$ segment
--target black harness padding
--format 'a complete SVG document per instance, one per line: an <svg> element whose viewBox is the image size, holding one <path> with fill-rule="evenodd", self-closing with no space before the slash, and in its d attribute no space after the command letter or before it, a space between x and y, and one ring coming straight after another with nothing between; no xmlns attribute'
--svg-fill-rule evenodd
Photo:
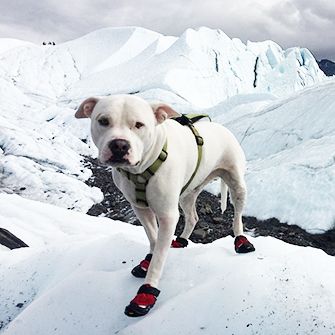
<svg viewBox="0 0 335 335"><path fill-rule="evenodd" d="M198 157L196 167L188 182L184 186L182 189L180 194L182 194L187 188L191 183L195 176L199 168L202 157L202 147L204 143L203 139L200 135L196 128L194 127L193 123L198 121L203 118L207 117L210 121L211 120L209 116L205 114L183 114L179 117L171 118L184 126L188 126L192 132L196 140L197 145L198 149Z"/></svg>

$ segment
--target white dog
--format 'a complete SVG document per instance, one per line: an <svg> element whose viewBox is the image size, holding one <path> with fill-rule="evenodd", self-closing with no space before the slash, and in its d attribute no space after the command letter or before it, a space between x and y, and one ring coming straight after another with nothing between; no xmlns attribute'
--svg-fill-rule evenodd
<svg viewBox="0 0 335 335"><path fill-rule="evenodd" d="M185 247L198 219L195 204L197 197L205 185L214 178L221 177L221 205L223 212L226 207L228 185L235 212L233 223L236 252L243 253L254 251L254 247L243 235L242 213L246 196L246 187L244 179L245 165L245 156L239 144L231 132L221 125L213 122L199 122L192 126L184 126L169 118L181 116L166 104L150 104L141 98L131 95L117 95L105 98L89 98L82 102L75 115L78 118L91 118L91 131L93 140L99 151L99 162L113 167L113 180L130 203L136 215L144 227L150 243L150 252L141 263L131 271L135 277L145 277L145 284L141 286L136 296L126 308L125 313L129 316L141 316L146 314L153 306L160 291L157 288L179 217L178 204L185 214L185 228L181 235L171 244L175 247Z"/></svg>

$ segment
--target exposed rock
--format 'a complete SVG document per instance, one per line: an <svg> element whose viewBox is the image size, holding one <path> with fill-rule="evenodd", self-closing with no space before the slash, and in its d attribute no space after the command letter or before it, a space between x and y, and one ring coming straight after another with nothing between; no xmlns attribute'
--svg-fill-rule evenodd
<svg viewBox="0 0 335 335"><path fill-rule="evenodd" d="M333 62L327 59L323 59L320 61L318 61L318 64L320 68L327 76L331 76L335 75L335 62Z"/></svg>
<svg viewBox="0 0 335 335"><path fill-rule="evenodd" d="M292 244L303 246L309 246L319 248L323 250L327 253L335 256L335 230L328 231L323 234L310 234L298 226L281 223L277 219L273 218L264 221L260 221L253 217L243 217L243 220L246 233L255 236L271 236ZM229 235L233 235L232 228L232 220L234 212L233 206L229 202L225 213L221 215L220 199L212 194L203 190L199 196L196 204L199 220L190 238L192 242L209 243L215 240ZM121 193L113 183L111 170L99 166L97 161L87 157L87 164L92 168L93 176L87 181L88 185L99 187L105 196L102 202L91 207L87 214L95 216L104 216L116 220L125 221L136 225L140 225L128 202L124 199ZM181 234L184 226L184 219L182 211L180 217L176 230L176 235Z"/></svg>
<svg viewBox="0 0 335 335"><path fill-rule="evenodd" d="M194 239L199 240L199 239L201 240L205 239L208 234L208 230L206 230L202 228L198 228L193 231L192 235Z"/></svg>
<svg viewBox="0 0 335 335"><path fill-rule="evenodd" d="M23 241L7 230L3 228L0 228L0 243L10 249L15 249L24 247L28 247L29 246L25 243Z"/></svg>

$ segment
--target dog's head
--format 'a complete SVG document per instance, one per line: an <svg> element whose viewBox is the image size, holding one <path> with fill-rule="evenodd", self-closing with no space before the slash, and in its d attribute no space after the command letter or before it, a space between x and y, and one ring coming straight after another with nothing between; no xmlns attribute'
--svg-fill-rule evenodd
<svg viewBox="0 0 335 335"><path fill-rule="evenodd" d="M109 97L101 98L91 97L82 102L75 114L76 118L91 118L91 130L92 138L99 151L99 159L101 163L116 166L135 166L140 164L143 156L152 146L155 140L156 127L170 117L179 116L172 108L165 104L161 103L150 104L141 98L131 95L117 95Z"/></svg>

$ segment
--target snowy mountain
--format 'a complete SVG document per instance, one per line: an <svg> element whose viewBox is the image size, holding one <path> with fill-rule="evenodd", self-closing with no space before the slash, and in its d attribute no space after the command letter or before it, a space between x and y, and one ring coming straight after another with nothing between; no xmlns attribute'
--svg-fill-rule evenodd
<svg viewBox="0 0 335 335"><path fill-rule="evenodd" d="M218 121L227 125L241 140L249 160L249 172L248 176L249 196L247 213L262 218L276 217L285 222L298 224L311 231L331 229L334 225L334 216L329 205L334 194L334 183L326 183L327 193L321 187L334 173L332 168L334 123L330 114L333 107L333 82L319 86L326 78L307 49L292 48L285 51L272 41L244 44L237 39L230 39L221 31L202 28L196 31L189 29L179 38L166 36L140 28L110 28L96 31L76 40L54 46L39 46L18 40L0 39L0 86L2 98L0 102L0 164L1 172L0 186L3 191L16 193L31 199L52 203L66 208L87 211L93 203L99 202L102 198L100 190L89 188L84 182L90 175L90 170L83 166L82 155L95 156L97 152L90 139L88 120L79 122L73 118L74 110L81 100L92 95L107 95L120 92L137 94L145 98L163 100L182 112L207 110ZM265 201L273 190L281 203ZM306 200L299 196L307 191L310 186L307 210L304 205ZM304 92L302 88L313 84L312 88ZM307 186L303 181L307 176L309 181ZM295 180L293 189L291 177ZM319 158L312 160L319 153ZM274 182L279 178L281 183Z"/></svg>
<svg viewBox="0 0 335 335"><path fill-rule="evenodd" d="M335 286L333 278L335 259L316 249L293 246L269 237L252 239L257 248L254 254L235 255L233 248L233 239L228 237L207 245L192 244L186 249L171 249L161 284L162 292L154 309L144 318L128 318L123 313L124 308L142 281L131 276L130 270L147 251L146 237L142 228L103 218L95 218L49 205L24 199L15 195L0 195L0 217L2 225L23 238L31 247L9 251L0 249L0 294L2 301L0 308L0 333L4 335L37 335L54 334L59 335L156 334L197 335L244 334L272 334L276 335L307 334L328 335L335 334L334 312Z"/></svg>
<svg viewBox="0 0 335 335"><path fill-rule="evenodd" d="M238 138L245 150L248 161L247 181L249 193L246 214L262 219L274 217L290 224L297 224L312 233L334 228L335 168L335 124L333 114L335 107L335 80L327 80L308 50L297 48L283 50L272 41L243 44L240 40L228 38L222 31L203 28L187 31L179 38L166 36L140 28L114 28L100 30L73 41L54 46L39 46L23 41L0 38L0 193L0 227L9 230L27 243L29 247L11 251L0 245L0 333L8 335L83 334L147 334L198 334L335 334L334 311L335 286L333 279L334 258L318 250L293 246L271 238L251 238L256 247L256 253L237 256L233 250L233 239L228 237L207 245L193 245L184 250L172 249L161 284L162 293L153 311L141 320L127 319L123 314L124 307L140 285L139 280L130 276L130 270L146 253L146 238L142 228L103 218L94 218L68 209L84 212L102 199L102 192L85 184L91 173L82 156L95 156L97 152L90 139L88 120L74 120L74 111L81 100L92 95L108 95L116 93L133 93L145 98L165 101L181 112L205 111L216 121L225 124ZM215 182L207 187L214 192L218 191Z"/></svg>
<svg viewBox="0 0 335 335"><path fill-rule="evenodd" d="M180 38L169 37L141 28L109 28L96 31L76 40L56 46L29 46L12 49L2 55L1 77L7 78L28 95L41 95L60 102L78 101L90 95L106 95L114 93L147 92L148 97L156 94L150 90L162 90L176 99L181 99L199 107L210 107L237 93L268 92L280 96L320 81L324 76L310 52L306 49L294 48L283 50L275 43L271 41L256 43L249 42L245 45L239 39L231 39L221 31L202 28L196 31L188 28ZM0 44L9 44L7 39Z"/></svg>

